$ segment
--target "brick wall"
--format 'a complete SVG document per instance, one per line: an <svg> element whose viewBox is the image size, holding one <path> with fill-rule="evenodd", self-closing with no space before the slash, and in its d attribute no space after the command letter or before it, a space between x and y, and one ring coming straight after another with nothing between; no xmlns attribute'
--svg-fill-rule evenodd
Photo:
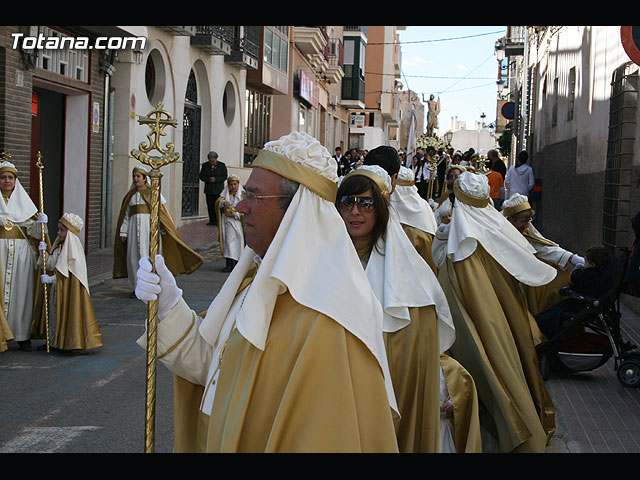
<svg viewBox="0 0 640 480"><path fill-rule="evenodd" d="M20 172L28 172L30 167L31 137L31 102L34 77L52 84L81 90L89 94L89 150L87 210L85 216L86 246L88 253L100 247L102 210L103 135L104 125L104 76L99 67L99 56L97 52L91 53L89 84L39 69L27 69L19 51L12 49L13 39L10 34L20 31L17 26L1 26L0 31L0 151L8 151L12 156L12 161ZM93 133L91 121L93 102L98 102L100 106L99 130ZM29 174L20 175L21 184L29 191Z"/></svg>

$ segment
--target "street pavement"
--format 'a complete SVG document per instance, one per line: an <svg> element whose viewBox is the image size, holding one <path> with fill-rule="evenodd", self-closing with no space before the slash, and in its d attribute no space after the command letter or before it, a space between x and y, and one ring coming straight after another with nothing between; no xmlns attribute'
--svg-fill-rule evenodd
<svg viewBox="0 0 640 480"><path fill-rule="evenodd" d="M3 399L0 408L0 453L140 453L144 451L144 431L146 354L135 342L143 333L147 307L136 299L129 298L130 290L126 279L111 280L112 259L110 250L87 256L91 296L104 340L104 346L78 355L68 355L57 352L21 352L13 341L8 351L0 353L0 389ZM557 430L547 449L548 453L640 453L640 388L624 387L617 379L612 360L594 371L574 374L553 372L546 383L554 403ZM220 254L216 227L207 226L205 219L180 228L183 239L204 257L204 265L191 275L178 276L177 282L184 292L185 299L194 311L201 312L207 308L228 275L221 272L225 262ZM167 453L172 451L172 382L170 372L160 364L157 373L155 432L157 453ZM622 334L624 339L640 346L640 301L626 298L622 305ZM34 347L45 343L35 340Z"/></svg>

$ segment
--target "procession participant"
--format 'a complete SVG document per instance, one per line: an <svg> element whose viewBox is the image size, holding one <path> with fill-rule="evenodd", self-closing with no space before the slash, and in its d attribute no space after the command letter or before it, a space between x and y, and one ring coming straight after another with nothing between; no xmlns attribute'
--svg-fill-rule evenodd
<svg viewBox="0 0 640 480"><path fill-rule="evenodd" d="M226 260L226 264L223 272L227 273L232 271L237 262L240 257L245 245L242 220L242 215L235 209L243 198L244 190L237 175L232 174L227 177L226 184L215 205L219 228L219 241L221 251Z"/></svg>
<svg viewBox="0 0 640 480"><path fill-rule="evenodd" d="M479 416L479 404L475 383L467 370L458 362L448 354L441 354L440 359L440 406L440 453L482 453L481 431Z"/></svg>
<svg viewBox="0 0 640 480"><path fill-rule="evenodd" d="M175 451L213 452L398 452L392 417L397 410L387 362L382 331L382 309L370 287L342 221L334 205L338 179L335 161L319 142L306 133L295 132L268 143L253 162L253 170L245 186L245 197L236 210L244 214L246 249L202 319L190 310L159 255L155 263L158 275L151 274L148 259L142 259L137 294L142 300L158 300L158 357L174 374ZM145 335L138 342L145 347Z"/></svg>
<svg viewBox="0 0 640 480"><path fill-rule="evenodd" d="M53 271L55 275L41 274L41 283L49 285L48 294L49 332L52 346L60 350L71 351L89 350L103 345L102 337L90 297L86 261L83 245L78 237L84 223L80 217L72 213L65 213L58 221L58 235L46 257L47 271ZM34 329L38 329L38 323L42 324L43 308L39 309L34 320ZM42 241L39 248L41 252L47 246ZM37 262L42 266L42 255ZM41 351L46 345L37 348Z"/></svg>
<svg viewBox="0 0 640 480"><path fill-rule="evenodd" d="M114 241L114 255L113 278L128 278L130 287L135 291L136 283L136 274L140 258L148 257L150 245L150 183L148 168L141 166L135 166L132 172L133 183L131 188L123 200L116 227L116 237ZM166 201L160 193L161 204L159 209L160 217L161 239L159 243L159 250L163 255L171 272L175 275L191 273L202 265L202 257L186 245L181 238L165 205ZM133 292L130 297L136 298Z"/></svg>
<svg viewBox="0 0 640 480"><path fill-rule="evenodd" d="M571 269L584 265L584 258L564 249L554 242L545 238L532 224L535 213L526 196L516 193L504 202L502 212L507 219L528 241L535 250L535 254L538 258L556 269L557 274L553 281L546 285L536 287L524 286L527 297L530 312L535 315L547 309L564 298L557 292L564 286L569 285L571 278Z"/></svg>
<svg viewBox="0 0 640 480"><path fill-rule="evenodd" d="M433 272L414 249L389 204L390 191L392 186L390 177L382 167L375 165L363 165L345 176L338 189L336 204L373 290L384 309L383 326L387 355L401 420L396 426L400 453L437 453L439 444L440 407L439 403L440 381L440 355L453 344L455 333L445 296Z"/></svg>
<svg viewBox="0 0 640 480"><path fill-rule="evenodd" d="M377 165L383 168L391 178L391 205L397 213L403 229L420 255L431 267L437 274L431 253L431 247L433 235L437 226L433 212L427 203L419 194L415 182L415 178L412 170L401 165L397 150L393 147L382 145L370 151L364 161L364 165Z"/></svg>
<svg viewBox="0 0 640 480"><path fill-rule="evenodd" d="M34 274L36 266L36 243L41 237L41 224L48 221L46 214L38 212L37 208L19 181L16 166L10 162L4 160L0 165L0 189L4 201L0 202L0 235L0 263L3 276L3 308L10 329L20 348L25 351L32 350L30 337L34 295Z"/></svg>
<svg viewBox="0 0 640 480"><path fill-rule="evenodd" d="M433 244L434 259L439 268L439 279L447 297L456 329L456 341L450 350L452 356L467 369L475 381L480 401L490 416L483 421L485 429L497 437L501 452L544 452L548 440L555 430L554 408L540 373L531 327L530 313L519 283L534 286L545 285L555 277L556 270L534 257L535 250L490 203L488 182L485 176L464 172L453 185L454 195L450 223L439 225Z"/></svg>
<svg viewBox="0 0 640 480"><path fill-rule="evenodd" d="M435 209L434 215L436 219L437 224L448 223L450 219L452 206L451 198L450 198L453 193L453 185L455 181L459 176L461 174L466 171L465 167L453 163L446 173L445 180L446 182L444 190Z"/></svg>
<svg viewBox="0 0 640 480"><path fill-rule="evenodd" d="M413 172L405 167L401 166L395 188L391 194L391 206L397 214L401 226L420 255L437 275L438 271L432 256L432 244L437 225L433 210L425 200L419 195L415 184Z"/></svg>

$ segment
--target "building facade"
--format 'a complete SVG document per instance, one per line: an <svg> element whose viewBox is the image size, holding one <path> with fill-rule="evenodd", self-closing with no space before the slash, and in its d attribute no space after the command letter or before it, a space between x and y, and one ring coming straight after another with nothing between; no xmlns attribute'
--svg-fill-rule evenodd
<svg viewBox="0 0 640 480"><path fill-rule="evenodd" d="M4 26L0 30L0 152L8 153L20 172L20 180L37 204L39 196L37 153L41 152L44 168L44 203L53 240L58 218L65 212L75 212L86 220L81 236L87 253L112 248L117 219L123 197L132 186L131 169L140 163L130 152L148 140L149 127L139 121L160 106L176 120L175 127L167 127L160 145L173 144L180 159L162 168L162 194L177 227L208 218L203 184L197 176L210 151L216 151L230 172L246 181L251 171L251 163L264 144L294 130L305 131L319 140L332 154L337 146L344 150L363 141L350 128L354 114L366 114L372 148L382 143L400 146L399 103L396 98L401 56L395 33L399 27L326 26ZM367 29L377 44L367 46ZM110 43L98 49L98 42L106 40Z"/></svg>
<svg viewBox="0 0 640 480"><path fill-rule="evenodd" d="M529 152L534 173L541 183L542 193L536 205L539 226L544 235L579 253L594 244L606 244L612 254L619 254L620 249L630 247L635 238L629 220L640 208L640 142L638 138L638 85L639 67L624 50L620 26L552 26L548 27L516 27L521 31L522 45L512 56L515 69L511 89L517 101L514 138L518 151L525 150Z"/></svg>

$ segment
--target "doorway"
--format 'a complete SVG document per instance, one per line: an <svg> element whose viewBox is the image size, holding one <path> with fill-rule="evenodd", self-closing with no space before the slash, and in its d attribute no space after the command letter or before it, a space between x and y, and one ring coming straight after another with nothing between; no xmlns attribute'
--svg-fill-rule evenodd
<svg viewBox="0 0 640 480"><path fill-rule="evenodd" d="M200 162L200 141L201 119L201 107L197 103L197 86L193 69L190 74L186 90L183 120L183 136L182 155L183 161L182 184L182 217L192 217L199 215L199 200L200 182L199 178Z"/></svg>
<svg viewBox="0 0 640 480"><path fill-rule="evenodd" d="M56 237L58 219L63 215L64 145L66 106L65 95L45 89L34 88L32 94L32 131L31 140L30 183L29 194L40 211L40 170L37 165L39 151L41 155L42 171L42 185L44 205L44 211L48 217L48 231L52 242Z"/></svg>

